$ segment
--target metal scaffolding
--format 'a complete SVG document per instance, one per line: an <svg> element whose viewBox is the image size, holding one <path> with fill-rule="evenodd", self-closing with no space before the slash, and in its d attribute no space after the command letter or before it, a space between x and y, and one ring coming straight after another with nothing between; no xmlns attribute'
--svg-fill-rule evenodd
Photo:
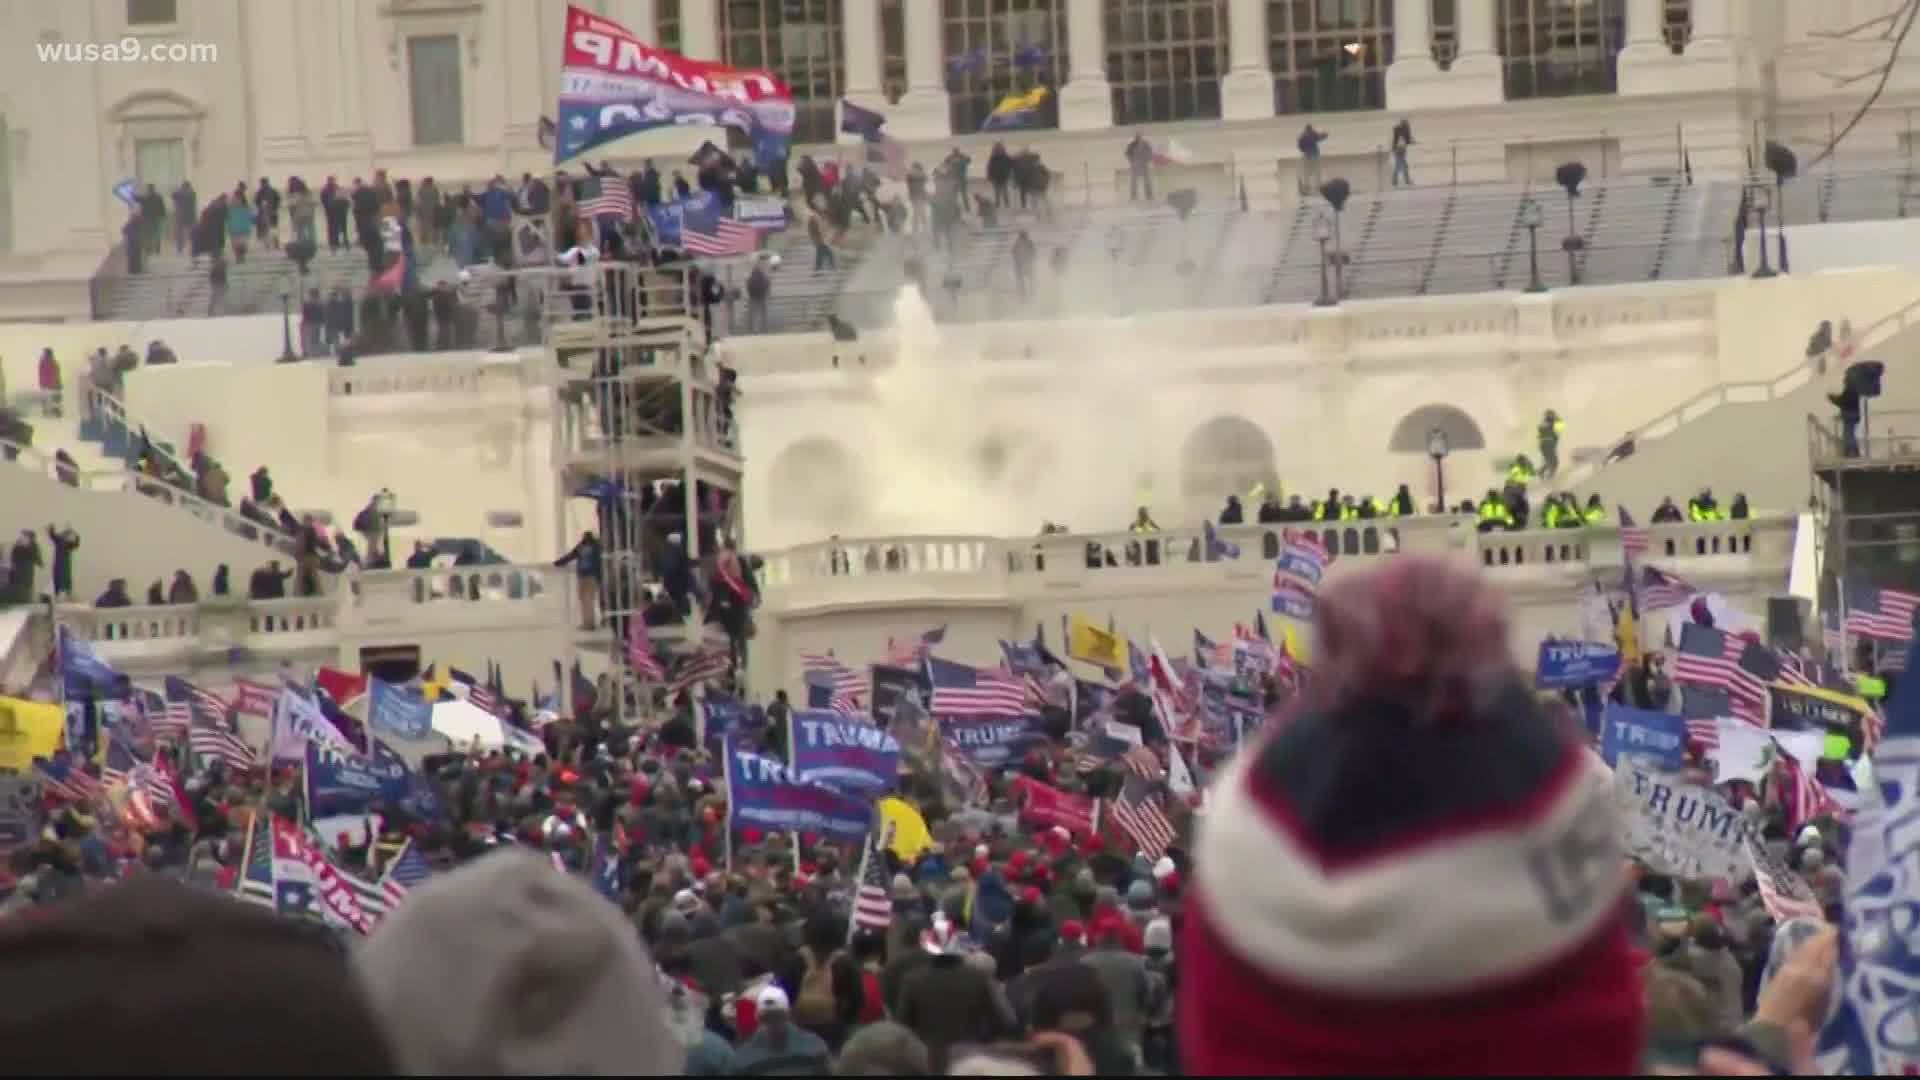
<svg viewBox="0 0 1920 1080"><path fill-rule="evenodd" d="M569 506L591 497L603 555L602 585L592 620L581 619L579 651L606 653L616 723L650 711L651 693L633 683L625 659L627 635L650 609L655 616L647 625L657 644L681 652L710 638L690 605L669 600L679 583L693 579L721 548L734 542L729 530L741 483L742 461L723 394L719 367L708 357L710 318L682 268L658 268L634 263L602 263L584 268L540 270L519 286L536 289L554 365L555 518L560 551L572 547Z"/></svg>
<svg viewBox="0 0 1920 1080"><path fill-rule="evenodd" d="M1810 505L1816 517L1815 546L1822 611L1837 611L1840 623L1845 624L1848 586L1870 586L1920 592L1920 433L1920 411L1876 411L1871 414L1872 427L1863 423L1851 455L1835 419L1808 417L1809 460L1813 471Z"/></svg>

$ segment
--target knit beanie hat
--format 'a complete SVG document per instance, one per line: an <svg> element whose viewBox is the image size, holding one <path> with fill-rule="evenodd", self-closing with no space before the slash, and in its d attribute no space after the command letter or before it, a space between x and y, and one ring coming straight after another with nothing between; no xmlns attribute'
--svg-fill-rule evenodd
<svg viewBox="0 0 1920 1080"><path fill-rule="evenodd" d="M416 888L352 957L361 981L384 1023L403 1072L410 1075L654 1075L678 1073L685 1049L668 1025L665 998L652 961L627 918L583 881L531 853L508 850L491 854Z"/></svg>
<svg viewBox="0 0 1920 1080"><path fill-rule="evenodd" d="M1186 1072L1193 1074L1625 1074L1638 1067L1642 1045L1643 997L1619 911L1626 879L1606 768L1570 729L1545 718L1511 663L1502 601L1474 569L1438 558L1402 555L1376 570L1337 581L1319 598L1315 679L1290 715L1239 756L1211 790L1212 808L1199 834L1182 933L1178 1020Z"/></svg>

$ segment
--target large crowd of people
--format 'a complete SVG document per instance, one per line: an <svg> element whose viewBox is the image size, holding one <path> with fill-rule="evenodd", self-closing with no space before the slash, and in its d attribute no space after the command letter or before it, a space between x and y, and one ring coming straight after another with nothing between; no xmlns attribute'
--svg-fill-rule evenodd
<svg viewBox="0 0 1920 1080"><path fill-rule="evenodd" d="M1565 706L1513 666L1500 595L1470 570L1411 556L1336 583L1318 597L1315 661L1217 676L1265 722L1222 739L1158 693L1151 673L1103 687L1033 641L1024 734L1002 768L980 769L920 706L939 697L935 635L884 662L833 721L884 726L904 749L864 842L806 827L783 830L740 823L740 758L798 765L795 727L823 721L778 693L761 707L736 704L724 666L699 685L655 684L651 719L622 723L607 681L574 688L569 706L471 687L465 693L533 741L420 756L406 797L381 794L359 807L365 829L322 816L325 791L301 767L279 767L281 726L267 755L205 754L200 735L252 706L169 682L166 703L116 708L98 679L72 704L68 748L39 763L31 831L10 847L0 958L50 978L15 980L7 1015L33 1046L88 1025L62 1052L28 1051L21 1067L61 1072L351 1069L368 1074L1070 1075L1462 1072L1615 1075L1668 1068L1804 1072L1838 974L1832 938L1848 886L1833 810L1799 821L1780 792L1728 788L1767 854L1808 890L1798 918L1778 918L1771 887L1691 876L1623 846L1612 782ZM1572 820L1581 837L1545 906L1531 903L1522 833L1550 842ZM327 702L328 733L297 736L371 752L387 721ZM1599 692L1636 708L1660 708L1666 676L1647 663ZM937 696L879 701L882 670L911 672L926 664ZM1213 679L1199 655L1184 679ZM176 700L193 720L162 724Z"/></svg>

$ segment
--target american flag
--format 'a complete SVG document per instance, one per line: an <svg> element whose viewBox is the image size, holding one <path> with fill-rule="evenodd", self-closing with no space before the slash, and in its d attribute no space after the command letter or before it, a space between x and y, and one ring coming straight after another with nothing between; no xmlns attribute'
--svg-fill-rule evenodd
<svg viewBox="0 0 1920 1080"><path fill-rule="evenodd" d="M388 867L378 883L389 911L400 903L411 890L424 883L432 874L431 867L412 841L408 841L404 848Z"/></svg>
<svg viewBox="0 0 1920 1080"><path fill-rule="evenodd" d="M634 618L630 623L626 652L627 660L634 675L643 680L653 682L665 681L665 671L655 651L644 619Z"/></svg>
<svg viewBox="0 0 1920 1080"><path fill-rule="evenodd" d="M1810 769L1804 768L1791 755L1782 753L1777 757L1778 767L1786 773L1783 789L1786 823L1788 830L1797 830L1807 823L1822 815L1835 810L1837 805L1827 790Z"/></svg>
<svg viewBox="0 0 1920 1080"><path fill-rule="evenodd" d="M1679 577L1652 567L1644 567L1640 591L1640 605L1643 612L1650 612L1668 608L1686 606L1697 593L1696 589Z"/></svg>
<svg viewBox="0 0 1920 1080"><path fill-rule="evenodd" d="M1915 609L1920 606L1920 594L1868 586L1856 586L1849 589L1847 610L1844 628L1847 633L1884 641L1905 642L1912 639Z"/></svg>
<svg viewBox="0 0 1920 1080"><path fill-rule="evenodd" d="M927 664L932 687L930 711L936 715L957 715L1019 717L1027 712L1025 684L1005 673L988 669L977 669L965 664L928 657Z"/></svg>
<svg viewBox="0 0 1920 1080"><path fill-rule="evenodd" d="M225 762L229 768L245 771L255 768L258 762L256 753L228 724L224 718L215 718L196 711L190 734L190 749L205 758Z"/></svg>
<svg viewBox="0 0 1920 1080"><path fill-rule="evenodd" d="M697 211L690 207L682 212L682 246L688 254L697 256L726 257L750 254L759 249L761 233L755 227L721 216L717 210Z"/></svg>
<svg viewBox="0 0 1920 1080"><path fill-rule="evenodd" d="M609 215L625 220L633 215L634 204L629 183L617 174L601 177L589 177L584 182L578 205L578 216L583 219Z"/></svg>
<svg viewBox="0 0 1920 1080"><path fill-rule="evenodd" d="M809 682L826 686L830 694L829 709L853 716L860 711L862 701L871 696L869 676L864 672L857 672L842 663L830 652L823 654L801 653L803 670Z"/></svg>
<svg viewBox="0 0 1920 1080"><path fill-rule="evenodd" d="M1759 723L1763 722L1768 696L1767 682L1748 665L1748 647L1765 648L1744 638L1696 623L1688 623L1684 628L1671 670L1675 681L1722 689L1727 693L1733 716Z"/></svg>
<svg viewBox="0 0 1920 1080"><path fill-rule="evenodd" d="M888 867L884 852L891 839L892 827L889 823L885 840L877 831L869 831L862 859L859 883L852 912L852 926L856 929L878 930L887 928L892 922L892 905Z"/></svg>
<svg viewBox="0 0 1920 1080"><path fill-rule="evenodd" d="M1149 859L1159 859L1176 838L1175 831L1159 804L1159 799L1148 782L1138 777L1130 777L1118 797L1111 801L1110 812L1113 820Z"/></svg>
<svg viewBox="0 0 1920 1080"><path fill-rule="evenodd" d="M177 711L185 723L190 723L193 711L197 710L210 717L224 720L232 709L231 705L218 695L178 676L168 676L165 681L165 693L171 713Z"/></svg>
<svg viewBox="0 0 1920 1080"><path fill-rule="evenodd" d="M730 670L731 662L728 651L707 645L679 658L675 665L673 676L668 688L670 693L676 695L697 685L724 676Z"/></svg>
<svg viewBox="0 0 1920 1080"><path fill-rule="evenodd" d="M157 823L168 819L179 805L172 781L159 764L143 764L135 766L130 772L129 783L130 789L144 797L147 804L156 811L166 811L153 815Z"/></svg>
<svg viewBox="0 0 1920 1080"><path fill-rule="evenodd" d="M1766 911L1780 924L1795 919L1824 919L1823 907L1804 880L1781 861L1771 856L1757 838L1749 836L1747 843L1748 854L1754 870L1757 889Z"/></svg>
<svg viewBox="0 0 1920 1080"><path fill-rule="evenodd" d="M889 637L886 665L896 667L913 668L918 666L930 656L932 648L943 643L948 627L943 625L922 633L918 638L901 641Z"/></svg>
<svg viewBox="0 0 1920 1080"><path fill-rule="evenodd" d="M1718 717L1686 717L1685 722L1688 741L1704 751L1710 752L1718 749Z"/></svg>
<svg viewBox="0 0 1920 1080"><path fill-rule="evenodd" d="M1629 561L1640 558L1646 554L1650 547L1650 533L1648 529L1638 524L1626 508L1622 506L1617 508L1620 532L1620 538L1625 558Z"/></svg>
<svg viewBox="0 0 1920 1080"><path fill-rule="evenodd" d="M1143 745L1132 749L1123 754L1120 760L1129 772L1138 777L1149 782L1160 782L1166 779L1168 772L1157 753L1151 748Z"/></svg>
<svg viewBox="0 0 1920 1080"><path fill-rule="evenodd" d="M953 740L951 736L942 735L940 761L944 784L951 789L949 793L954 800L969 805L980 805L986 802L990 786L984 773Z"/></svg>
<svg viewBox="0 0 1920 1080"><path fill-rule="evenodd" d="M86 803L103 793L104 789L99 780L72 762L57 763L49 761L35 761L34 766L42 782L42 789L58 798L73 802Z"/></svg>

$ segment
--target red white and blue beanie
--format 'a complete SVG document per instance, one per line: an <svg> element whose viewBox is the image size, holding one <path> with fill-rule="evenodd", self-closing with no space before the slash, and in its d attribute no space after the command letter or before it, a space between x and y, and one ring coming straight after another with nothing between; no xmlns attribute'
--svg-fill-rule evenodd
<svg viewBox="0 0 1920 1080"><path fill-rule="evenodd" d="M1188 1074L1624 1074L1638 1069L1643 1045L1642 992L1619 911L1626 880L1606 768L1573 732L1541 711L1509 659L1503 601L1472 568L1433 558L1400 556L1383 569L1337 582L1319 599L1315 675L1304 699L1218 778L1198 841L1182 939L1179 1022Z"/></svg>

